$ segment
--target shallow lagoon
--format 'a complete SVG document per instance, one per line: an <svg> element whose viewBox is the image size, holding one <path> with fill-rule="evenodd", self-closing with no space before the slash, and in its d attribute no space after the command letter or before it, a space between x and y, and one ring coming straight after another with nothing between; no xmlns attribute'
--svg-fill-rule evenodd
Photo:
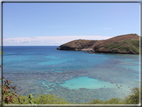
<svg viewBox="0 0 142 107"><path fill-rule="evenodd" d="M4 47L4 52L5 54L3 58L3 73L5 78L11 80L19 89L19 94L26 95L33 92L33 95L40 94L54 94L69 101L74 103L76 102L80 103L85 102L89 102L93 99L100 99L105 100L109 99L113 97L123 97L129 94L131 88L137 86L136 82L139 81L139 55L132 55L110 54L91 54L86 52L74 51L64 51L56 50L55 46L48 47L44 46L31 47L16 47L10 46L12 47Z"/></svg>
<svg viewBox="0 0 142 107"><path fill-rule="evenodd" d="M114 88L115 85L110 83L110 82L101 81L98 79L88 78L90 77L84 76L85 77L80 77L65 81L66 82L62 84L58 84L64 87L68 87L70 89L77 89L81 88L92 89L97 89L106 87L106 86L110 88Z"/></svg>

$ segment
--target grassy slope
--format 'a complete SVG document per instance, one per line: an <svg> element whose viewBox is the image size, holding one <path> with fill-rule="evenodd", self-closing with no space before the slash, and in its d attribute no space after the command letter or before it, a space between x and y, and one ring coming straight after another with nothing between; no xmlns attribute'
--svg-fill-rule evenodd
<svg viewBox="0 0 142 107"><path fill-rule="evenodd" d="M77 40L71 41L62 45L57 49L62 50L79 50L84 49L91 48L93 49L95 53L117 53L122 54L120 53L125 54L139 54L139 41L140 37L136 34L124 34L126 35L121 35L113 37L109 39L103 40Z"/></svg>
<svg viewBox="0 0 142 107"><path fill-rule="evenodd" d="M129 40L119 41L121 42L117 41L119 42L114 42L104 46L104 48L111 50L114 49L118 49L119 52L130 52L139 53L139 40L133 40L127 39Z"/></svg>

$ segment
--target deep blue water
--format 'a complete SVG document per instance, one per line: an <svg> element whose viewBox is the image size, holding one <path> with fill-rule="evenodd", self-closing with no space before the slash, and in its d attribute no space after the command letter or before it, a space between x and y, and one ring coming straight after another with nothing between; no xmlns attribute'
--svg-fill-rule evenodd
<svg viewBox="0 0 142 107"><path fill-rule="evenodd" d="M136 87L136 82L139 81L139 55L134 55L124 54L126 55L118 54L94 54L86 52L76 51L70 51L56 50L57 46L4 46L3 49L4 54L3 59L3 76L7 79L11 80L19 89L19 93L25 95L32 93L35 95L38 94L50 94L52 93L67 100L71 102L88 102L94 99L101 98L99 99L105 100L114 97L123 97L130 93L130 88Z"/></svg>

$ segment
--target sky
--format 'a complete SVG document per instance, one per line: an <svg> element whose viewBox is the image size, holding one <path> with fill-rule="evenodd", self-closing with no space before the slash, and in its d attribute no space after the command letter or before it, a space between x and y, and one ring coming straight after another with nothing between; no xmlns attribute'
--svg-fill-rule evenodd
<svg viewBox="0 0 142 107"><path fill-rule="evenodd" d="M67 42L78 39L95 40L101 40L110 38L116 36L126 34L136 33L136 34L140 35L140 3L3 3L3 46L58 46Z"/></svg>

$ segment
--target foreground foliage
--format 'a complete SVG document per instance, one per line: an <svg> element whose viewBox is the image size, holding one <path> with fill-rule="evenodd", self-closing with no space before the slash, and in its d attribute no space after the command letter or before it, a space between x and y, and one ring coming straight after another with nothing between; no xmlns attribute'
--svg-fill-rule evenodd
<svg viewBox="0 0 142 107"><path fill-rule="evenodd" d="M139 102L139 88L133 88L132 90L132 94L126 97L125 99L125 103L130 104L138 104ZM141 97L141 101L142 103L142 99ZM142 93L141 94L142 96Z"/></svg>
<svg viewBox="0 0 142 107"><path fill-rule="evenodd" d="M38 95L37 97L33 97L32 94L31 94L24 96L23 95L19 96L18 95L16 92L16 86L12 86L12 82L8 80L4 80L3 87L2 96L3 94L3 102L1 103L6 104L73 104L73 103L66 101L65 100L54 95L53 94L49 95L46 94L42 95ZM108 100L104 101L103 101L99 99L93 100L89 103L82 103L85 104L139 104L139 89L140 88L136 87L132 89L132 93L130 95L123 99L119 98L112 98Z"/></svg>
<svg viewBox="0 0 142 107"><path fill-rule="evenodd" d="M139 92L140 94L139 89L140 88L136 87L131 89L131 94L127 96L123 99L119 98L112 98L108 100L104 101L100 100L101 99L94 100L88 104L139 104L140 103L139 100ZM141 101L142 103L142 99L141 97ZM142 96L142 93L141 94Z"/></svg>

